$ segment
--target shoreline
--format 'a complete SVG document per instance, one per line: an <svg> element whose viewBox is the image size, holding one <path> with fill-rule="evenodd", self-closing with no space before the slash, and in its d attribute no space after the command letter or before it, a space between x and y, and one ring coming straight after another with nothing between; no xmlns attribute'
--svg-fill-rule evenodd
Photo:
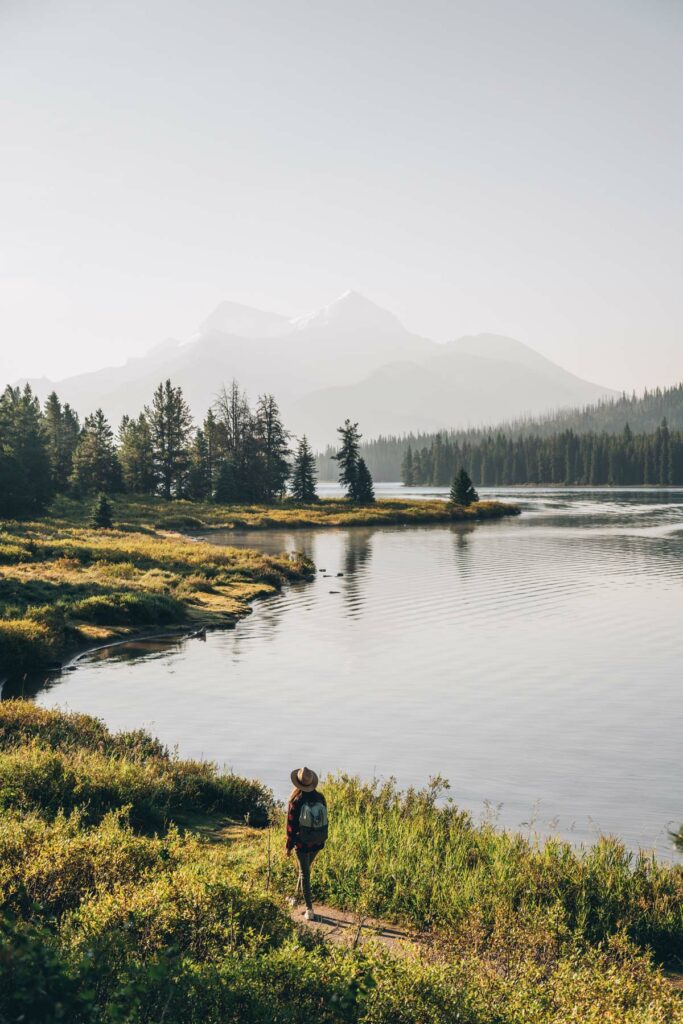
<svg viewBox="0 0 683 1024"><path fill-rule="evenodd" d="M114 502L114 528L99 531L89 527L89 503L62 499L40 520L7 522L0 538L0 599L11 613L0 619L0 678L11 687L34 674L60 670L93 649L149 637L151 632L173 635L200 628L231 628L250 611L253 601L279 591L287 582L312 578L316 569L303 555L267 555L250 548L202 542L201 535L223 530L333 528L352 526L411 525L445 522L477 522L521 514L518 506L497 502L480 502L465 510L441 501L427 502L381 501L372 506L352 506L335 500L312 506L225 506L119 499Z"/></svg>

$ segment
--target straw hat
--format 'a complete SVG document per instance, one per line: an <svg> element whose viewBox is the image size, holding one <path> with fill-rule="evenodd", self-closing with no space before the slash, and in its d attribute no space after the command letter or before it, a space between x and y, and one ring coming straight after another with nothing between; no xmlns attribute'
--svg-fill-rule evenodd
<svg viewBox="0 0 683 1024"><path fill-rule="evenodd" d="M316 773L307 767L302 768L291 771L291 779L294 786L304 792L311 792L317 787L318 781L318 777Z"/></svg>

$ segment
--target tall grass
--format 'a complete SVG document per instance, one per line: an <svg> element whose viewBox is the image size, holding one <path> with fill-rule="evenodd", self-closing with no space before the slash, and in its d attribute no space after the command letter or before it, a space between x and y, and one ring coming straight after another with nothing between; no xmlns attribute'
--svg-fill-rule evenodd
<svg viewBox="0 0 683 1024"><path fill-rule="evenodd" d="M640 945L652 947L663 960L683 962L683 869L659 863L651 854L632 854L616 839L604 838L588 848L576 849L561 840L534 841L518 833L501 831L489 824L478 824L452 804L438 800L444 793L441 780L422 790L399 792L393 783L365 783L356 778L342 775L326 780L324 787L331 814L331 838L324 853L316 860L315 873L320 895L338 905L410 921L417 927L437 929L455 935L490 936L513 920L527 922L534 930L550 929L555 936L573 936L590 945L622 931Z"/></svg>
<svg viewBox="0 0 683 1024"><path fill-rule="evenodd" d="M683 1004L653 965L649 953L626 934L637 910L630 903L637 895L647 922L670 920L669 880L652 875L634 891L630 871L601 859L604 875L592 869L577 889L577 854L551 852L552 871L528 841L478 828L456 809L437 805L438 787L402 795L390 786L367 786L343 777L326 785L333 834L316 877L333 900L426 923L419 901L426 900L433 942L397 956L377 948L335 948L297 929L268 884L260 834L251 829L224 842L209 842L172 824L174 810L191 805L208 813L225 794L225 778L209 767L175 760L158 741L142 732L111 734L95 719L10 702L0 705L0 791L6 807L0 814L0 1022L18 1024L311 1024L683 1024ZM580 904L579 891L595 911L603 901L620 900L621 927L612 911L597 926L563 910ZM171 816L155 834L141 833L152 808ZM261 800L266 792L256 784L230 777L237 790ZM285 867L278 862L274 879L283 884ZM466 892L453 907L459 884Z"/></svg>

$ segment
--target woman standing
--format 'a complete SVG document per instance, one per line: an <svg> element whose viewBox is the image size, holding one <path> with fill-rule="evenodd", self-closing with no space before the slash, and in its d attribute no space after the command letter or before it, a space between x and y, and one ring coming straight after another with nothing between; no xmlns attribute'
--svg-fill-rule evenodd
<svg viewBox="0 0 683 1024"><path fill-rule="evenodd" d="M310 878L311 865L318 852L324 847L328 832L328 822L326 802L323 794L317 790L318 780L317 773L306 767L291 771L291 777L294 787L288 802L286 851L288 857L295 850L299 865L299 877L295 896L290 902L296 906L298 894L302 892L306 907L304 917L308 920L315 920L312 900Z"/></svg>

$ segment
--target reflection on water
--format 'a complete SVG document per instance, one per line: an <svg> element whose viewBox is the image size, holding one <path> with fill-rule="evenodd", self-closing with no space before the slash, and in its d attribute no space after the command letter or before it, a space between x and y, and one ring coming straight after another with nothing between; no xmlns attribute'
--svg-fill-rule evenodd
<svg viewBox="0 0 683 1024"><path fill-rule="evenodd" d="M681 670L683 666L683 497L680 492L521 491L516 493L526 512L520 519L472 527L446 526L211 535L212 541L307 553L324 572L255 607L253 614L233 631L209 634L207 642L139 643L92 656L77 671L54 678L37 700L99 715L115 728L148 727L183 754L210 757L243 773L261 777L284 797L290 768L305 761L320 771L339 770L396 777L401 784L420 784L437 771L451 779L455 800L479 813L487 800L500 804L500 823L558 830L576 839L592 839L601 832L618 832L631 846L648 845L670 854L666 826L683 820Z"/></svg>

